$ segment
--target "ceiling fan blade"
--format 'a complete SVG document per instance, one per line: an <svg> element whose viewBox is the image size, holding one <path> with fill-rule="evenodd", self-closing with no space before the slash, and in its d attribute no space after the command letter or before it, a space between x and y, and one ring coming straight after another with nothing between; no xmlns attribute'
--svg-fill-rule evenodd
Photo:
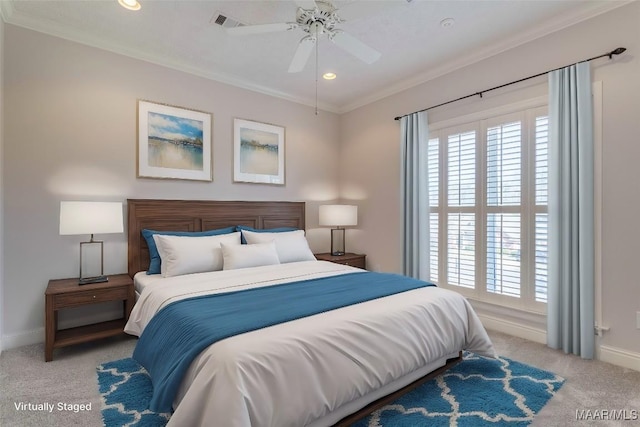
<svg viewBox="0 0 640 427"><path fill-rule="evenodd" d="M249 35L285 31L292 30L299 27L297 23L275 23L271 24L251 25L239 26L226 29L227 33L231 35Z"/></svg>
<svg viewBox="0 0 640 427"><path fill-rule="evenodd" d="M313 50L316 40L314 37L308 36L302 39L299 44L292 60L289 67L288 72L290 73L294 73L302 71L308 60Z"/></svg>
<svg viewBox="0 0 640 427"><path fill-rule="evenodd" d="M336 31L329 35L330 40L343 49L366 63L370 64L380 59L381 53L370 47L354 37L342 31Z"/></svg>
<svg viewBox="0 0 640 427"><path fill-rule="evenodd" d="M312 10L316 8L317 6L314 0L295 0L295 3L301 8L307 10Z"/></svg>

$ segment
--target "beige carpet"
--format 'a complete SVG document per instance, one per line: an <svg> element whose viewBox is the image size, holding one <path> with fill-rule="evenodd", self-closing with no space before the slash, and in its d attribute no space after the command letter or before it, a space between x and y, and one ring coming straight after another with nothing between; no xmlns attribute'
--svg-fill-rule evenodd
<svg viewBox="0 0 640 427"><path fill-rule="evenodd" d="M101 363L131 356L136 340L122 337L56 350L54 354L54 362L44 363L44 345L33 345L6 351L0 357L0 426L101 426L100 405L95 368ZM640 417L640 372L630 370L597 361L587 361L549 349L543 345L491 331L490 335L500 355L551 371L564 377L567 381L556 396L545 406L532 424L541 427L594 425L601 426L625 426L640 425L640 421L576 421L576 410L625 410L629 413L635 409ZM55 406L52 413L39 411L17 410L15 405L20 402L38 404L50 403ZM58 411L58 402L65 404L91 404L91 410L80 412Z"/></svg>

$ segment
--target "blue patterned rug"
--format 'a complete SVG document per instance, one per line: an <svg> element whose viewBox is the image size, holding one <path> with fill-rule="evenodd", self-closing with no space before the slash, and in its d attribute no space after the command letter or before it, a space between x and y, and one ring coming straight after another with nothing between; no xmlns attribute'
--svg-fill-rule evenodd
<svg viewBox="0 0 640 427"><path fill-rule="evenodd" d="M146 370L130 357L129 358L106 363L97 367L98 383L102 401L102 415L105 426L110 427L136 426L155 427L165 426L171 414L158 414L148 410L148 405L152 395L152 383Z"/></svg>
<svg viewBox="0 0 640 427"><path fill-rule="evenodd" d="M554 374L507 358L489 359L465 352L464 360L452 369L419 387L353 425L355 427L484 426L526 426L564 383L564 379ZM103 403L102 415L106 427L137 426L159 427L167 424L170 414L158 414L148 411L147 406L151 396L152 385L146 371L132 359L128 358L100 365L97 369L99 388Z"/></svg>

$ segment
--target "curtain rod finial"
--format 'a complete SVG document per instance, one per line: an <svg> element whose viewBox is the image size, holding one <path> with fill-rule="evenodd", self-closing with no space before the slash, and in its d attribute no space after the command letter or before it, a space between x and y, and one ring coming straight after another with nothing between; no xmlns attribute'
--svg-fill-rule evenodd
<svg viewBox="0 0 640 427"><path fill-rule="evenodd" d="M618 55L624 53L627 49L623 47L619 47L609 53L609 58L610 60L613 56L614 55Z"/></svg>

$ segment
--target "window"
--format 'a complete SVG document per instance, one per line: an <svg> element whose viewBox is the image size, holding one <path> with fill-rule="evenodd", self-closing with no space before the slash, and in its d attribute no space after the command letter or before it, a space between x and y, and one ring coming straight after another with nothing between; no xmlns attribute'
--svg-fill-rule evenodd
<svg viewBox="0 0 640 427"><path fill-rule="evenodd" d="M548 122L545 108L536 108L490 118L463 125L431 131L428 146L430 261L430 279L444 287L453 288L469 296L506 305L534 307L546 304L547 286L547 146Z"/></svg>

